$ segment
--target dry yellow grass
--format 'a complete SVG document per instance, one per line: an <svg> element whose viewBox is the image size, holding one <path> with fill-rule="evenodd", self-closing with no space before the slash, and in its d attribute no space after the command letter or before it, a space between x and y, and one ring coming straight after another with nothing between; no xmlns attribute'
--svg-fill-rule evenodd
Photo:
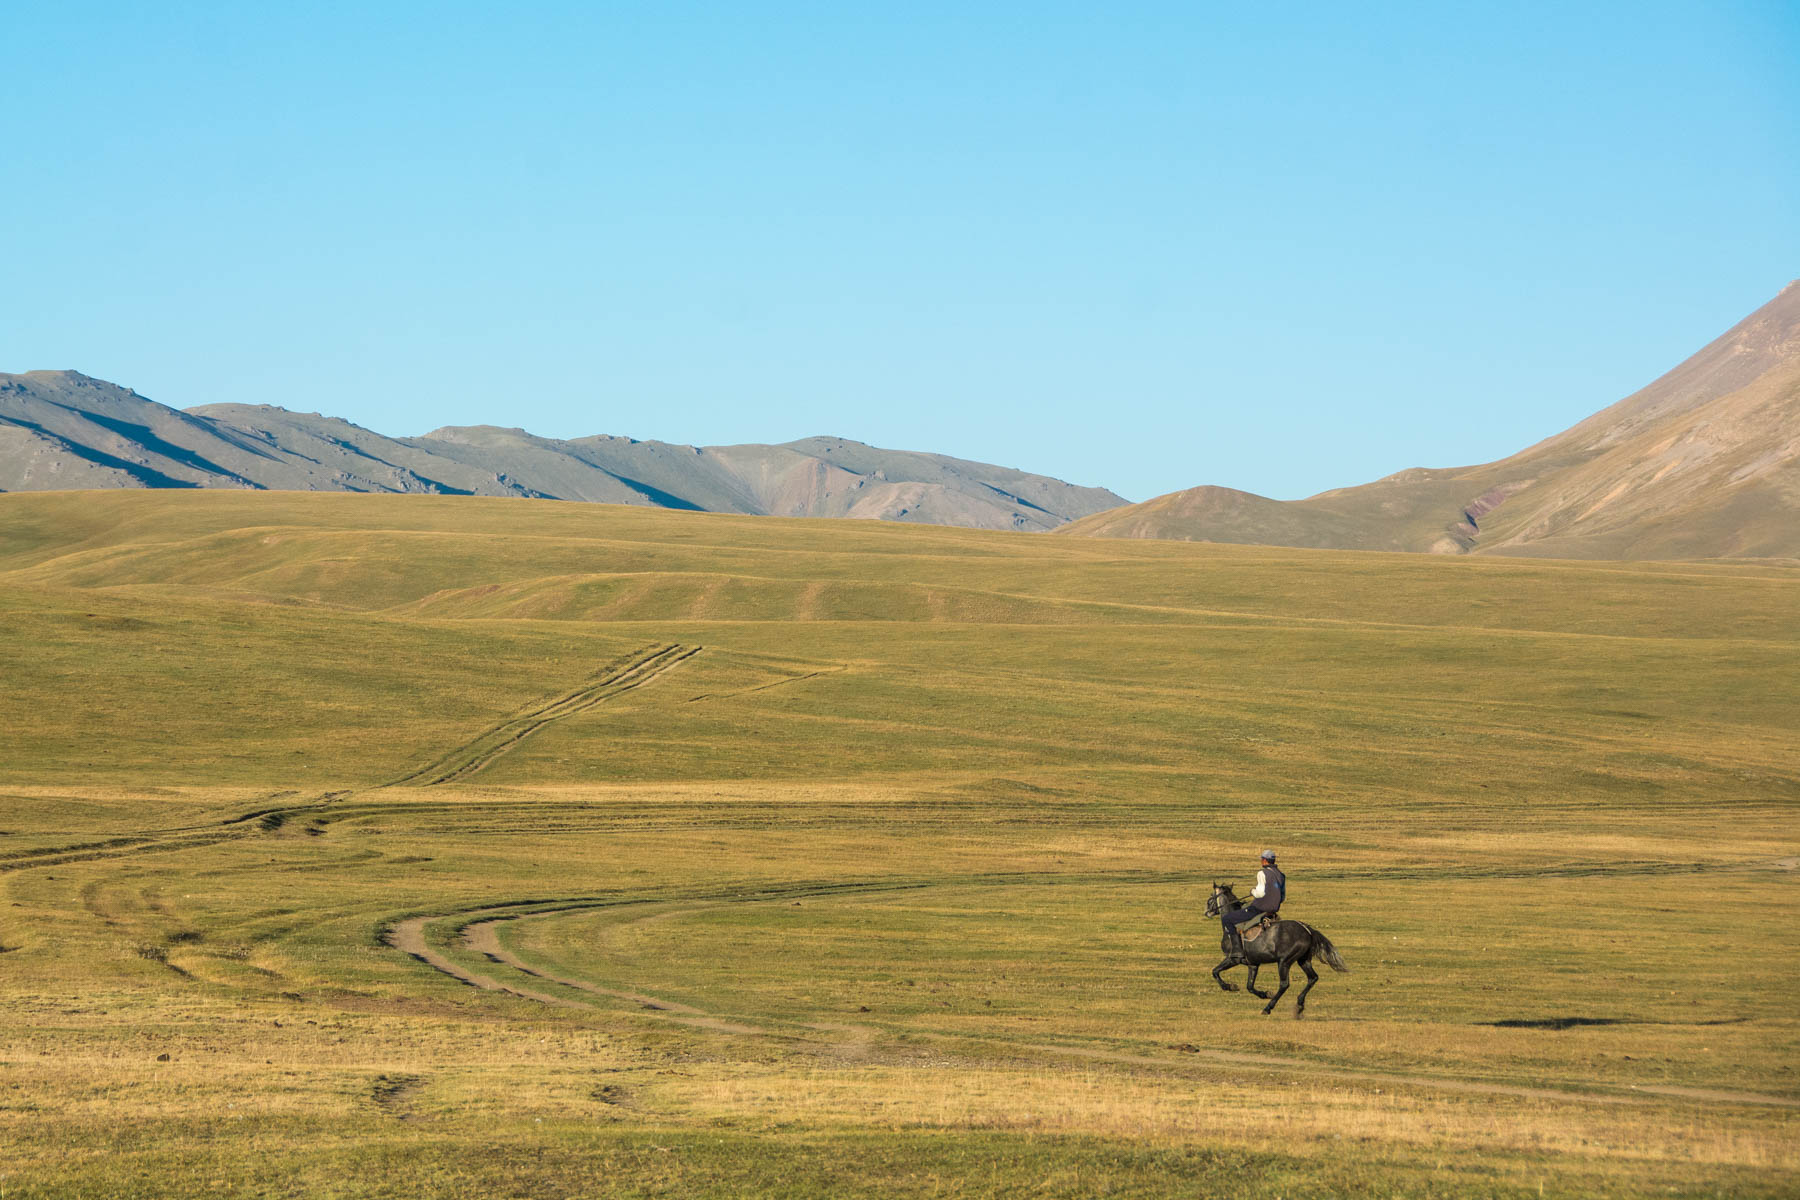
<svg viewBox="0 0 1800 1200"><path fill-rule="evenodd" d="M522 503L218 494L0 497L0 711L9 750L0 764L0 1187L9 1195L898 1195L1785 1194L1795 1189L1800 1023L1786 985L1800 940L1797 577L1774 568L1468 562L766 521ZM1299 1023L1212 988L1217 932L1198 912L1211 878L1244 880L1255 848L1273 841L1291 862L1295 913L1327 930L1355 971L1324 977ZM409 917L448 967L545 999L471 988L381 941ZM624 690L605 670L659 645L704 649Z"/></svg>

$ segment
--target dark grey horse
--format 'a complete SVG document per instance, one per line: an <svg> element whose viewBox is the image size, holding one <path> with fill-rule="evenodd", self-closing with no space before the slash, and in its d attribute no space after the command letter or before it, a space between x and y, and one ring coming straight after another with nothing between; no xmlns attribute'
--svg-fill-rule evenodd
<svg viewBox="0 0 1800 1200"><path fill-rule="evenodd" d="M1239 965L1248 966L1247 991L1269 1002L1261 1009L1265 1015L1271 1012L1288 988L1290 968L1298 964L1308 978L1296 1000L1295 1018L1303 1017L1307 994L1320 978L1310 964L1315 954L1337 972L1349 971L1329 939L1311 926L1295 920L1279 920L1275 925L1239 949L1230 933L1222 935L1221 948L1226 957L1211 973L1224 991L1237 991L1237 986L1221 978L1223 970ZM1218 918L1224 913L1241 909L1243 905L1230 886L1215 882L1205 910L1208 918ZM1256 983L1259 966L1274 963L1279 967L1280 986L1273 996L1258 989Z"/></svg>

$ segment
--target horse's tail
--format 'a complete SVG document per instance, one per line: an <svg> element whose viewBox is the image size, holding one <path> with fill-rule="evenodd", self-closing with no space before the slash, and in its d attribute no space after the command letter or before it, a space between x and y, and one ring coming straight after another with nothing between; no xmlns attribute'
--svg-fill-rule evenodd
<svg viewBox="0 0 1800 1200"><path fill-rule="evenodd" d="M1328 937L1316 929L1312 929L1316 951L1327 965L1337 972L1347 973L1351 970L1345 963Z"/></svg>

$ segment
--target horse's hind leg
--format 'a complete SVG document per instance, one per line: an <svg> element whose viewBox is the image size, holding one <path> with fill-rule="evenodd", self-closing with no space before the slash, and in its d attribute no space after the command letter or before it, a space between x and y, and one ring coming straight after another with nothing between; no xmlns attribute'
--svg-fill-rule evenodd
<svg viewBox="0 0 1800 1200"><path fill-rule="evenodd" d="M1262 1011L1265 1016L1274 1009L1281 998L1289 988L1289 973L1292 960L1283 959L1278 963L1280 980L1278 988Z"/></svg>
<svg viewBox="0 0 1800 1200"><path fill-rule="evenodd" d="M1237 986L1222 977L1221 972L1238 964L1232 958L1226 958L1212 970L1212 975L1223 991L1234 992L1238 990Z"/></svg>
<svg viewBox="0 0 1800 1200"><path fill-rule="evenodd" d="M1307 981L1296 999L1295 1019L1303 1018L1307 994L1318 981L1319 977L1317 972L1312 968L1309 957L1299 960L1298 964L1307 976Z"/></svg>
<svg viewBox="0 0 1800 1200"><path fill-rule="evenodd" d="M1268 999L1268 993L1257 988L1256 984L1259 968L1259 964L1252 962L1246 964L1248 968L1248 976L1245 987L1247 991L1259 998Z"/></svg>

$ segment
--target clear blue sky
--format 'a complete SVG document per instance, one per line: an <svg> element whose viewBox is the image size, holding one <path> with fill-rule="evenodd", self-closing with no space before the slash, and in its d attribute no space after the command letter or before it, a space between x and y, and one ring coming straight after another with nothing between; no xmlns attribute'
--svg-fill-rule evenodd
<svg viewBox="0 0 1800 1200"><path fill-rule="evenodd" d="M561 437L603 432L690 442L779 441L821 432L1020 466L1142 497L1207 482L1289 498L1415 466L1485 461L1523 447L1645 384L1800 276L1800 10L1792 1L1565 5L1087 3L735 4L82 4L7 5L0 124L0 369L77 368L178 407L237 400L336 414L392 435L489 422Z"/></svg>

